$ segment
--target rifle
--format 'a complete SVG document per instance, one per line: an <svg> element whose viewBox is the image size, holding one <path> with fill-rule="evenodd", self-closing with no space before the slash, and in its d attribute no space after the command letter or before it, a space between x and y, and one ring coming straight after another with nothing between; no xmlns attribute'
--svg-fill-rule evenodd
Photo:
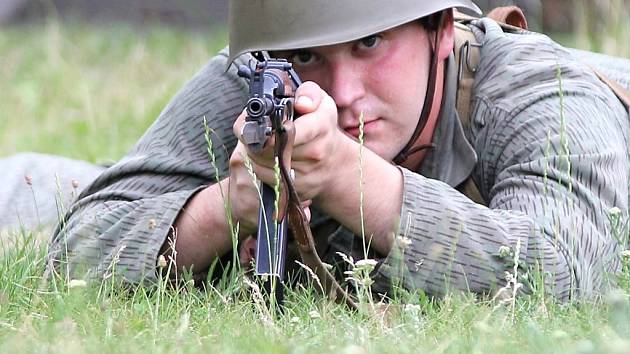
<svg viewBox="0 0 630 354"><path fill-rule="evenodd" d="M288 134L282 123L298 118L294 115L294 92L301 83L291 64L285 60L268 58L259 52L252 54L259 62L254 66L239 66L238 75L249 80L249 98L246 104L247 115L241 134L243 140L250 150L256 153L262 151L271 135L275 138L274 155L279 165L284 201L277 200L276 189L262 182L257 235L255 273L263 281L263 287L268 295L274 295L276 305L282 305L284 293L283 289L285 273L286 247L288 238L287 221L294 237L303 263L311 269L318 279L319 290L330 298L347 304L350 308L357 309L357 305L344 289L339 285L318 256L308 221L301 206L301 202L293 184L293 177L288 170L283 157L283 153L288 143Z"/></svg>
<svg viewBox="0 0 630 354"><path fill-rule="evenodd" d="M238 75L249 80L249 98L246 105L247 116L242 131L242 138L250 150L256 153L260 152L272 135L276 137L275 156L280 157L284 148L280 142L280 137L284 132L283 122L295 119L293 107L295 90L301 82L291 65L286 60L265 58L258 55L259 62L254 67L243 66L239 67ZM265 291L270 295L274 292L277 304L283 304L283 290L286 256L286 248L288 236L286 213L281 210L283 206L277 198L276 190L271 186L261 182L261 207L259 211L257 237L255 274L261 277Z"/></svg>

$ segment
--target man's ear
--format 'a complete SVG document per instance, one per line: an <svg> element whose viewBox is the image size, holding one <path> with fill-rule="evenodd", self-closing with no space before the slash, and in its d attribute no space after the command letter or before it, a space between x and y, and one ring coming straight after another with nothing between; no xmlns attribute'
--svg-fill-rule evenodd
<svg viewBox="0 0 630 354"><path fill-rule="evenodd" d="M450 10L445 10L444 19L442 24L442 28L440 34L440 44L438 53L438 60L446 60L453 50L454 44L454 24L453 9L448 9Z"/></svg>

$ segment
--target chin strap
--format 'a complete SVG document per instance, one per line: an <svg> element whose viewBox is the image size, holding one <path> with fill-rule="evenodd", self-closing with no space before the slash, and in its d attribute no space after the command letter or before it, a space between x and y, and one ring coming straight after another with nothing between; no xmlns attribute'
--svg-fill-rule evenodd
<svg viewBox="0 0 630 354"><path fill-rule="evenodd" d="M392 161L396 164L401 164L409 158L409 156L426 149L435 147L434 143L425 144L413 147L426 125L433 106L437 82L436 80L438 67L438 53L443 24L445 17L445 13L443 10L439 16L438 25L433 43L433 48L431 56L431 61L426 93L422 111L416 127L410 140Z"/></svg>

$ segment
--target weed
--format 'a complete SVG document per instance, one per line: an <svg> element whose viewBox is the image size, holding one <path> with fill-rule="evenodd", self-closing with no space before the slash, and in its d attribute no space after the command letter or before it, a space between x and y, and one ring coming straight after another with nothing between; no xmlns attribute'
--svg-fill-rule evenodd
<svg viewBox="0 0 630 354"><path fill-rule="evenodd" d="M214 152L215 145L212 138L215 135L207 123L205 115L203 118L204 136L211 167L214 169L215 181L219 188L224 207L224 211L226 216L232 244L232 264L231 268L232 272L230 279L236 279L241 270L239 266L238 255L237 249L238 245L239 225L235 223L232 217L232 209L229 197L227 197L221 183L221 179L219 167L217 163L216 156ZM251 174L258 191L259 196L260 192L255 177L250 163L247 171ZM216 147L226 148L224 144L220 144ZM246 159L246 166L249 161Z"/></svg>

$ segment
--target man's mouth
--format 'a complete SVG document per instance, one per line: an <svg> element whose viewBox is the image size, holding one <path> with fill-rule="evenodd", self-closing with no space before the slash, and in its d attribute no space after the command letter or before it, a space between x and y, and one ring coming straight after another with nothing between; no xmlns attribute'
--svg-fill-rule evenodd
<svg viewBox="0 0 630 354"><path fill-rule="evenodd" d="M375 130L377 129L380 124L380 118L379 118L364 122L363 128L364 134L369 134ZM358 138L360 134L360 127L358 124L355 126L344 127L344 131L355 138L359 139Z"/></svg>

